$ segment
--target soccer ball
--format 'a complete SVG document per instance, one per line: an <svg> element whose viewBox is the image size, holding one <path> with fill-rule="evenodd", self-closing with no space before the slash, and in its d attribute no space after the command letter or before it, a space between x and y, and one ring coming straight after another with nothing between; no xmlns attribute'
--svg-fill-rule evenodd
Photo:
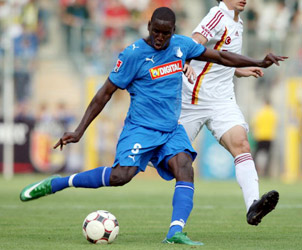
<svg viewBox="0 0 302 250"><path fill-rule="evenodd" d="M82 229L84 237L90 242L96 244L108 244L113 242L116 238L119 232L119 225L117 220L115 216L109 212L104 210L98 210L96 211L91 213L87 215L87 216L84 220Z"/></svg>

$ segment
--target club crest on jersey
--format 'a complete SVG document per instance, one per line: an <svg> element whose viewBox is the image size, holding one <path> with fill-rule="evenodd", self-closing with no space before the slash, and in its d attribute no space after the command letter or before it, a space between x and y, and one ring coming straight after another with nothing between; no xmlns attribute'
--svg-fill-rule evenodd
<svg viewBox="0 0 302 250"><path fill-rule="evenodd" d="M225 40L225 44L227 45L231 43L231 39L229 35Z"/></svg>
<svg viewBox="0 0 302 250"><path fill-rule="evenodd" d="M120 68L123 63L119 58L116 63L116 65L114 69L114 72L118 72Z"/></svg>
<svg viewBox="0 0 302 250"><path fill-rule="evenodd" d="M174 48L176 56L179 58L181 58L183 56L183 52L181 51L180 47L175 47L177 48Z"/></svg>
<svg viewBox="0 0 302 250"><path fill-rule="evenodd" d="M172 62L166 64L160 65L150 69L149 70L152 80L156 79L173 74L180 72L182 72L182 61L180 60Z"/></svg>

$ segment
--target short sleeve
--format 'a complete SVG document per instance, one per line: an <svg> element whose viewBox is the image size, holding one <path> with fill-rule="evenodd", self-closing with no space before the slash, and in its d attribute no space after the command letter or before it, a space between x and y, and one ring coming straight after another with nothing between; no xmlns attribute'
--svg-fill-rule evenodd
<svg viewBox="0 0 302 250"><path fill-rule="evenodd" d="M137 69L137 57L132 51L127 48L124 51L119 54L116 64L109 76L110 81L120 88L123 89L127 88L128 85L132 83L136 75Z"/></svg>
<svg viewBox="0 0 302 250"><path fill-rule="evenodd" d="M192 33L199 33L205 37L209 41L215 37L215 33L216 35L222 27L223 23L222 18L223 20L224 15L222 11L217 7L213 7L209 12L198 25L193 31Z"/></svg>
<svg viewBox="0 0 302 250"><path fill-rule="evenodd" d="M187 47L187 52L186 59L189 59L197 57L201 55L205 52L206 48L201 44L198 43L191 38L189 37L185 37L185 44L184 42L186 49Z"/></svg>

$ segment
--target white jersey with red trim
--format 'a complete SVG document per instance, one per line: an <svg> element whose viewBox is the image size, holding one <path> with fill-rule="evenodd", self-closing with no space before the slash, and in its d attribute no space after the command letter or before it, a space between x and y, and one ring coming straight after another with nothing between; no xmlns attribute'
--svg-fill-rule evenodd
<svg viewBox="0 0 302 250"><path fill-rule="evenodd" d="M235 68L227 67L213 63L207 62L203 62L192 60L190 64L197 74L197 78L194 84L189 83L186 77L183 77L183 81L182 102L188 104L199 104L206 101L219 101L227 99L234 99L234 88L233 79ZM201 33L208 41L205 47L222 51L228 51L241 54L243 26L243 23L241 19L237 22L234 21L234 11L228 10L227 6L222 2L220 2L219 6L212 8L207 15L194 30L193 33Z"/></svg>

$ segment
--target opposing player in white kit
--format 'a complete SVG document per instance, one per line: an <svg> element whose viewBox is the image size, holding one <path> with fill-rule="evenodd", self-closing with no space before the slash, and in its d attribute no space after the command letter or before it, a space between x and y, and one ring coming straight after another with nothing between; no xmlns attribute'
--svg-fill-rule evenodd
<svg viewBox="0 0 302 250"><path fill-rule="evenodd" d="M236 178L242 190L247 211L247 222L252 225L258 225L263 217L274 209L278 201L279 197L278 192L273 190L264 195L259 200L259 192L258 177L250 151L250 147L247 136L248 126L241 111L236 103L234 91L233 76L251 76L260 77L264 74L261 69L257 67L236 69L227 67L209 62L204 62L192 60L190 64L195 72L197 77L193 84L188 81L186 77L183 78L182 103L182 109L180 119L180 123L184 126L191 141L195 139L203 126L205 124L216 138L232 155L235 159ZM246 4L246 0L218 0L219 6L212 8L206 16L195 29L192 36L194 40L210 48L222 51L227 51L240 54L242 46L243 23L238 13L243 11Z"/></svg>

